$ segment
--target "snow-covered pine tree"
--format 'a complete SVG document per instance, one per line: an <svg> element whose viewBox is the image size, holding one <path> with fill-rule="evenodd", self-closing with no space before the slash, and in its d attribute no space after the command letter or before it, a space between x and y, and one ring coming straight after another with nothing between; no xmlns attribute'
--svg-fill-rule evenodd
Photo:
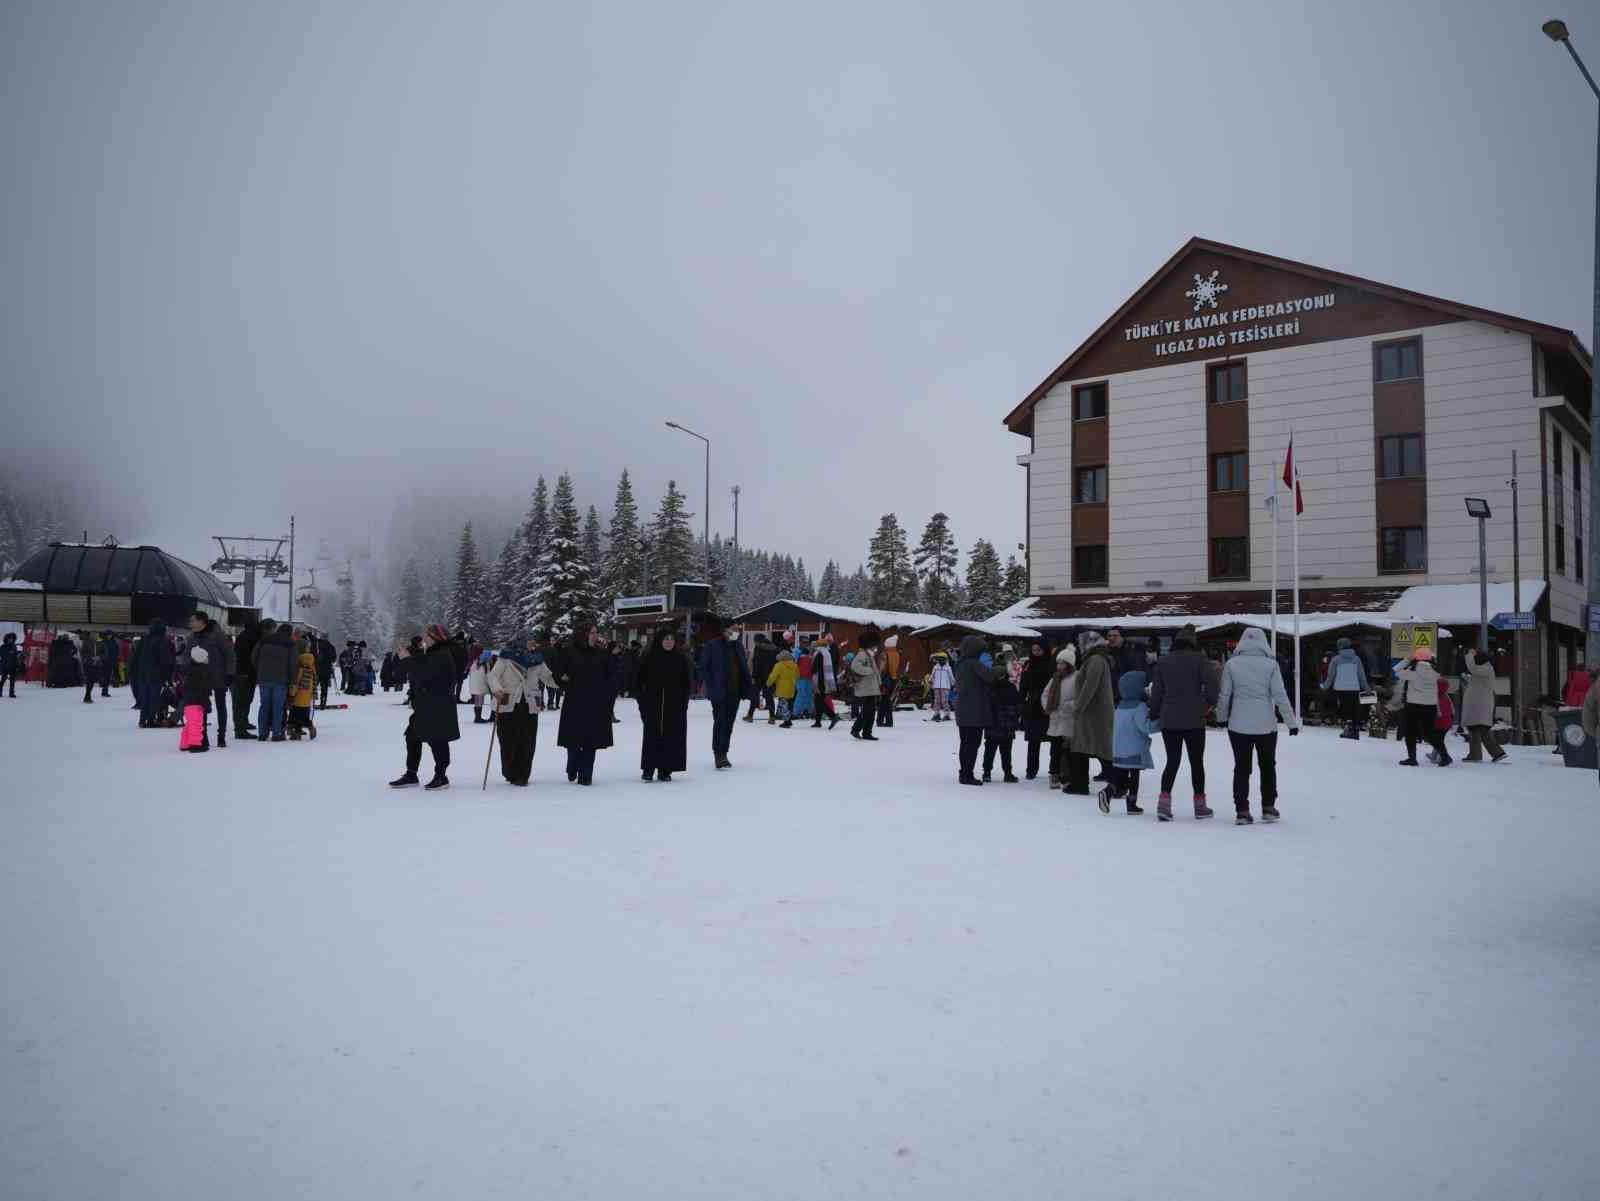
<svg viewBox="0 0 1600 1201"><path fill-rule="evenodd" d="M584 607L591 617L605 624L609 624L613 613L603 595L603 582L604 560L601 523L596 508L591 504L585 514L580 541L582 560L588 574L587 589Z"/></svg>
<svg viewBox="0 0 1600 1201"><path fill-rule="evenodd" d="M542 625L555 638L567 637L580 625L594 621L591 569L584 560L581 529L570 475L564 471L559 478L549 510L549 532L540 568L543 591L539 609L542 615Z"/></svg>
<svg viewBox="0 0 1600 1201"><path fill-rule="evenodd" d="M922 581L923 602L929 612L944 615L953 614L952 596L954 575L959 556L956 542L950 529L948 515L939 511L929 519L913 559Z"/></svg>
<svg viewBox="0 0 1600 1201"><path fill-rule="evenodd" d="M528 510L518 535L518 570L513 592L515 607L515 631L537 631L544 628L543 609L546 587L542 566L550 529L549 493L545 480L541 474L536 483Z"/></svg>
<svg viewBox="0 0 1600 1201"><path fill-rule="evenodd" d="M835 561L830 559L824 568L818 588L816 599L822 603L839 603L837 598L840 586L840 575L838 567Z"/></svg>
<svg viewBox="0 0 1600 1201"><path fill-rule="evenodd" d="M360 635L355 632L360 626L357 600L351 577L345 576L345 582L338 584L337 602L332 615L330 638L341 649L345 641L354 638L359 639Z"/></svg>
<svg viewBox="0 0 1600 1201"><path fill-rule="evenodd" d="M731 552L731 546L725 544L719 532L712 540L709 555L705 555L704 542L698 543L698 554L702 556L701 561L709 565L707 582L710 587L712 609L731 609L737 607L731 603L735 599L728 594L729 575L728 558Z"/></svg>
<svg viewBox="0 0 1600 1201"><path fill-rule="evenodd" d="M872 583L863 564L846 582L846 598L841 603L856 607L870 607Z"/></svg>
<svg viewBox="0 0 1600 1201"><path fill-rule="evenodd" d="M675 481L669 480L669 485L651 526L650 534L651 556L651 577L654 591L669 595L671 583L698 579L693 558L694 540L689 523L690 514L685 510L685 496L676 489Z"/></svg>
<svg viewBox="0 0 1600 1201"><path fill-rule="evenodd" d="M870 603L872 607L893 610L914 610L917 604L915 574L910 562L906 536L895 514L890 513L883 516L870 544L868 564L872 588Z"/></svg>
<svg viewBox="0 0 1600 1201"><path fill-rule="evenodd" d="M608 614L614 612L614 602L620 597L641 595L642 551L637 505L634 499L628 471L623 470L618 482L608 532L600 605L601 611Z"/></svg>
<svg viewBox="0 0 1600 1201"><path fill-rule="evenodd" d="M356 632L353 636L358 640L367 640L369 655L380 659L385 648L391 645L390 627L374 603L370 589L364 589L356 610Z"/></svg>
<svg viewBox="0 0 1600 1201"><path fill-rule="evenodd" d="M803 556L797 560L796 569L796 576L797 598L806 601L816 601L816 591L810 575L806 569Z"/></svg>
<svg viewBox="0 0 1600 1201"><path fill-rule="evenodd" d="M1004 581L999 557L993 545L980 537L975 543L969 555L966 574L967 606L966 617L973 620L987 620L1004 607Z"/></svg>
<svg viewBox="0 0 1600 1201"><path fill-rule="evenodd" d="M485 587L483 572L472 531L472 521L467 521L464 525L457 549L452 585L446 609L445 624L452 633L465 632L474 637L482 638L489 633L484 627Z"/></svg>
<svg viewBox="0 0 1600 1201"><path fill-rule="evenodd" d="M1027 597L1029 584L1027 568L1012 555L1007 558L1003 579L1003 609L1016 604Z"/></svg>
<svg viewBox="0 0 1600 1201"><path fill-rule="evenodd" d="M415 557L406 560L394 606L394 627L397 637L402 641L408 641L413 635L421 633L426 620L423 614L425 601L421 574Z"/></svg>
<svg viewBox="0 0 1600 1201"><path fill-rule="evenodd" d="M501 645L509 644L523 632L518 610L516 588L520 573L521 557L518 544L518 533L514 532L507 540L492 569L487 591L489 599L486 627L493 639Z"/></svg>

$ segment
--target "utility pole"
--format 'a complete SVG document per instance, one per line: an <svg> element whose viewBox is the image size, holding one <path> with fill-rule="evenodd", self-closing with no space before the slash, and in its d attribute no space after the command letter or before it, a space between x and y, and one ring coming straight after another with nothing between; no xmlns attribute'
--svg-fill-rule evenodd
<svg viewBox="0 0 1600 1201"><path fill-rule="evenodd" d="M291 626L293 622L295 584L294 577L295 547L295 516L291 515L289 540L290 550L288 598L288 622Z"/></svg>
<svg viewBox="0 0 1600 1201"><path fill-rule="evenodd" d="M1513 609L1521 613L1520 569L1520 537L1517 451L1512 450L1513 475L1508 482L1512 496L1513 546ZM1521 706L1521 679L1520 650L1522 642L1522 631L1512 630L1512 675L1511 688L1513 740L1519 746L1522 742L1523 720Z"/></svg>
<svg viewBox="0 0 1600 1201"><path fill-rule="evenodd" d="M731 582L731 590L736 598L740 597L739 580L741 562L739 552L739 506L741 490L741 486L736 484L732 487L733 507L733 578Z"/></svg>
<svg viewBox="0 0 1600 1201"><path fill-rule="evenodd" d="M222 553L211 565L212 572L241 572L245 606L256 607L256 592L257 572L263 573L269 580L282 575L288 570L282 558L282 550L287 538L261 538L250 536L214 536ZM270 548L256 551L255 547Z"/></svg>

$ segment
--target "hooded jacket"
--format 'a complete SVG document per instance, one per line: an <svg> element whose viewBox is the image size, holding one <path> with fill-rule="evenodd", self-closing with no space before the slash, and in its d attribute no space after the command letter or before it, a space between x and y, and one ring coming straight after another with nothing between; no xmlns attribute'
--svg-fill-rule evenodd
<svg viewBox="0 0 1600 1201"><path fill-rule="evenodd" d="M255 673L258 683L264 685L289 685L297 666L298 655L296 649L290 642L288 626L277 626L255 649Z"/></svg>
<svg viewBox="0 0 1600 1201"><path fill-rule="evenodd" d="M1405 662L1397 673L1396 683L1388 708L1397 710L1406 705L1419 705L1437 709L1438 705L1440 677L1432 661L1412 659Z"/></svg>
<svg viewBox="0 0 1600 1201"><path fill-rule="evenodd" d="M1368 688L1368 680L1363 662L1352 647L1346 647L1338 651L1330 662L1327 673L1330 690L1338 692L1365 692Z"/></svg>
<svg viewBox="0 0 1600 1201"><path fill-rule="evenodd" d="M1248 628L1241 637L1236 654L1225 665L1216 709L1218 722L1233 732L1248 735L1262 735L1275 732L1279 713L1292 729L1299 729L1300 722L1291 705L1278 664L1273 657L1264 632L1256 628Z"/></svg>
<svg viewBox="0 0 1600 1201"><path fill-rule="evenodd" d="M206 626L199 632L193 635L192 644L202 646L207 652L213 690L222 690L235 673L235 649L232 641L214 620L208 620Z"/></svg>
<svg viewBox="0 0 1600 1201"><path fill-rule="evenodd" d="M1051 738L1065 738L1070 745L1074 730L1073 711L1073 698L1076 688L1076 670L1061 678L1055 678L1046 690L1044 700L1049 719L1048 733Z"/></svg>
<svg viewBox="0 0 1600 1201"><path fill-rule="evenodd" d="M149 684L163 684L170 678L174 664L173 652L167 641L167 634L164 622L154 621L136 645L129 661L129 677L131 681Z"/></svg>
<svg viewBox="0 0 1600 1201"><path fill-rule="evenodd" d="M798 669L791 654L786 650L778 653L777 660L770 670L764 681L765 686L773 689L776 697L786 700L794 700L797 690Z"/></svg>
<svg viewBox="0 0 1600 1201"><path fill-rule="evenodd" d="M1029 657L1026 661L1018 684L1025 706L1023 725L1024 733L1029 740L1038 741L1048 736L1049 717L1043 706L1044 693L1054 678L1055 660L1048 647L1041 639L1029 644ZM1041 646L1044 652L1037 657L1030 654L1033 645Z"/></svg>
<svg viewBox="0 0 1600 1201"><path fill-rule="evenodd" d="M962 640L959 657L954 670L957 690L956 720L959 727L988 727L993 721L991 687L995 678L993 670L981 661L985 653L983 639L976 635L968 635Z"/></svg>
<svg viewBox="0 0 1600 1201"><path fill-rule="evenodd" d="M1495 673L1492 663L1475 652L1469 652L1467 669L1468 681L1462 703L1461 724L1466 727L1493 725L1495 702Z"/></svg>
<svg viewBox="0 0 1600 1201"><path fill-rule="evenodd" d="M1217 698L1216 677L1211 665L1189 641L1181 641L1173 652L1158 661L1154 670L1149 705L1163 728L1170 730L1196 730L1205 728L1205 713L1207 706L1215 703Z"/></svg>
<svg viewBox="0 0 1600 1201"><path fill-rule="evenodd" d="M1154 768L1150 748L1152 735L1161 729L1161 723L1151 717L1150 707L1143 698L1147 674L1138 670L1125 673L1119 680L1119 701L1115 710L1112 765L1121 768L1139 770Z"/></svg>
<svg viewBox="0 0 1600 1201"><path fill-rule="evenodd" d="M1008 740L1014 737L1022 725L1026 708L1022 692L1006 671L995 671L991 688L991 719L987 730L998 739Z"/></svg>

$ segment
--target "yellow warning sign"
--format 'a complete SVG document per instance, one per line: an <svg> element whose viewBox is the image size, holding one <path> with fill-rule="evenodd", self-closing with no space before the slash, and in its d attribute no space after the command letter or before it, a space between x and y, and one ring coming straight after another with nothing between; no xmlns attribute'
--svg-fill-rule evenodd
<svg viewBox="0 0 1600 1201"><path fill-rule="evenodd" d="M1410 658L1417 649L1426 649L1436 651L1438 635L1437 623L1429 622L1395 623L1391 632L1391 656L1400 659Z"/></svg>

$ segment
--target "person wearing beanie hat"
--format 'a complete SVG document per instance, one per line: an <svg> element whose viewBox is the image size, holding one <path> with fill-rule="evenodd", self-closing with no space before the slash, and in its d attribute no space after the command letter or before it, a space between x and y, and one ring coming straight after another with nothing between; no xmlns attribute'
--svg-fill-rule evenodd
<svg viewBox="0 0 1600 1201"><path fill-rule="evenodd" d="M1344 723L1340 738L1359 741L1361 721L1360 696L1369 686L1365 666L1349 638L1339 638L1337 645L1337 651L1329 663L1327 673L1327 687L1333 695L1338 711Z"/></svg>
<svg viewBox="0 0 1600 1201"><path fill-rule="evenodd" d="M1051 742L1050 765L1050 786L1077 795L1088 795L1087 756L1073 754L1071 748L1073 729L1073 695L1075 690L1076 650L1069 644L1054 656L1055 669L1052 681L1045 691L1043 705L1050 719L1048 731Z"/></svg>
<svg viewBox="0 0 1600 1201"><path fill-rule="evenodd" d="M953 721L949 700L949 694L954 685L954 672L949 662L947 653L941 650L933 654L930 675L930 687L932 695L932 722Z"/></svg>
<svg viewBox="0 0 1600 1201"><path fill-rule="evenodd" d="M188 650L183 671L183 721L179 750L196 753L210 750L205 738L205 723L211 700L211 670L206 649L196 644Z"/></svg>

